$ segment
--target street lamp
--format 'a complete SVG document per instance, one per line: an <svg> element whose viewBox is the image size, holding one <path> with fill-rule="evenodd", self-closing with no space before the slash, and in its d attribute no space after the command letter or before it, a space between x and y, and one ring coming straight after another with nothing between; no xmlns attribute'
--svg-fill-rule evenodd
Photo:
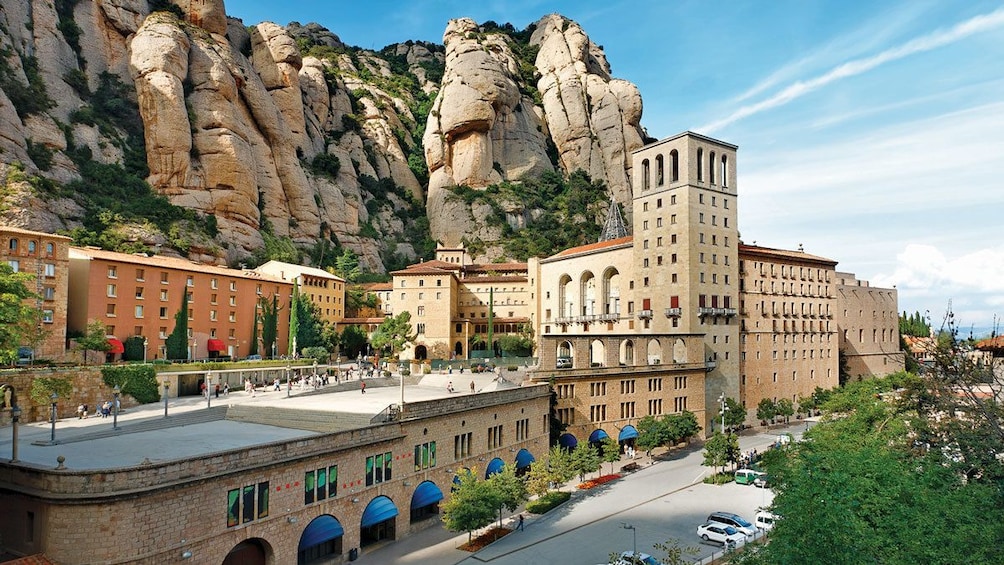
<svg viewBox="0 0 1004 565"><path fill-rule="evenodd" d="M637 556L636 533L636 527L630 524L625 523L621 523L621 527L632 531L633 544L632 555L632 562L637 561L638 557Z"/></svg>
<svg viewBox="0 0 1004 565"><path fill-rule="evenodd" d="M164 391L163 395L164 401L164 418L168 417L168 404L169 382L166 378L163 382L163 387Z"/></svg>
<svg viewBox="0 0 1004 565"><path fill-rule="evenodd" d="M207 408L211 408L212 386L212 377L211 370L207 370L206 377L206 390L207 404Z"/></svg>
<svg viewBox="0 0 1004 565"><path fill-rule="evenodd" d="M113 410L113 430L118 430L117 422L117 418L119 410L119 400L121 392L120 386L116 384L113 390L114 401Z"/></svg>
<svg viewBox="0 0 1004 565"><path fill-rule="evenodd" d="M718 399L721 405L722 427L722 432L724 435L725 431L725 414L728 409L726 402L726 396L723 392Z"/></svg>
<svg viewBox="0 0 1004 565"><path fill-rule="evenodd" d="M143 360L144 364L147 363L148 353L148 338L144 337L143 343L144 351Z"/></svg>
<svg viewBox="0 0 1004 565"><path fill-rule="evenodd" d="M290 373L291 369L289 360L287 361L286 370L287 392L287 398L289 398L291 394L291 388L292 384L290 378ZM274 343L273 346L274 348Z"/></svg>
<svg viewBox="0 0 1004 565"><path fill-rule="evenodd" d="M313 374L312 379L313 377L312 383L315 390L318 386L317 371L317 361L316 358L313 362Z"/></svg>
<svg viewBox="0 0 1004 565"><path fill-rule="evenodd" d="M273 342L272 345L272 359L275 359L277 354L277 346L276 342Z"/></svg>
<svg viewBox="0 0 1004 565"><path fill-rule="evenodd" d="M57 393L53 392L50 397L51 405L51 429L50 440L49 444L53 446L56 442L55 439L55 428L57 416L57 404L59 397Z"/></svg>
<svg viewBox="0 0 1004 565"><path fill-rule="evenodd" d="M194 362L196 351L197 343L195 339L193 338L191 345L189 360Z"/></svg>
<svg viewBox="0 0 1004 565"><path fill-rule="evenodd" d="M12 463L18 462L18 424L22 412L19 406L14 405L11 409L12 427L12 457L10 461Z"/></svg>

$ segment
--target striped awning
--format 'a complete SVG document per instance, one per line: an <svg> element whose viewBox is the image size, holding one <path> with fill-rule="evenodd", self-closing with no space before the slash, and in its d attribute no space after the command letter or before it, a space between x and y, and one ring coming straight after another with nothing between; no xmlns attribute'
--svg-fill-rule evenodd
<svg viewBox="0 0 1004 565"><path fill-rule="evenodd" d="M318 545L325 542L342 536L344 532L343 528L337 519L329 515L323 515L313 519L301 535L298 547L299 551Z"/></svg>
<svg viewBox="0 0 1004 565"><path fill-rule="evenodd" d="M444 496L442 492L436 484L430 481L424 481L416 488L411 501L411 508L413 509L425 507L443 500Z"/></svg>
<svg viewBox="0 0 1004 565"><path fill-rule="evenodd" d="M625 427L621 429L618 437L618 441L623 441L636 438L640 435L639 434L636 428L630 425L626 425Z"/></svg>
<svg viewBox="0 0 1004 565"><path fill-rule="evenodd" d="M574 435L569 433L565 433L560 436L558 442L560 446L569 449L574 449L577 445L577 439Z"/></svg>
<svg viewBox="0 0 1004 565"><path fill-rule="evenodd" d="M398 515L398 511L392 500L385 496L378 496L371 501L367 506L363 514L361 521L361 527L369 527L381 523Z"/></svg>
<svg viewBox="0 0 1004 565"><path fill-rule="evenodd" d="M590 434L589 439L589 443L596 443L601 442L605 439L609 437L605 431L601 429L597 429Z"/></svg>
<svg viewBox="0 0 1004 565"><path fill-rule="evenodd" d="M516 468L519 469L525 468L535 461L535 459L529 451L525 449L520 449L516 456L515 463L516 461Z"/></svg>
<svg viewBox="0 0 1004 565"><path fill-rule="evenodd" d="M504 461L499 458L494 458L488 463L486 470L485 478L491 477L493 475L501 472L504 466Z"/></svg>

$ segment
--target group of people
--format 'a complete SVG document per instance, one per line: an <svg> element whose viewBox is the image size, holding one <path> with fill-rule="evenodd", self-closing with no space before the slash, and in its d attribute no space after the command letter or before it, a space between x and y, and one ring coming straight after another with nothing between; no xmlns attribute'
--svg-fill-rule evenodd
<svg viewBox="0 0 1004 565"><path fill-rule="evenodd" d="M449 381L447 385L447 391L450 393L458 392L454 389L452 381ZM473 394L476 390L476 386L473 380L470 383L470 392Z"/></svg>
<svg viewBox="0 0 1004 565"><path fill-rule="evenodd" d="M107 400L98 407L96 414L104 418L112 416L112 410L116 407L111 400ZM83 403L78 405L77 410L78 419L85 419L89 416L90 409L89 404ZM117 398L114 403L119 403L118 409L121 409L120 404Z"/></svg>
<svg viewBox="0 0 1004 565"><path fill-rule="evenodd" d="M752 449L742 454L737 462L740 467L749 467L758 460L759 454L756 449Z"/></svg>

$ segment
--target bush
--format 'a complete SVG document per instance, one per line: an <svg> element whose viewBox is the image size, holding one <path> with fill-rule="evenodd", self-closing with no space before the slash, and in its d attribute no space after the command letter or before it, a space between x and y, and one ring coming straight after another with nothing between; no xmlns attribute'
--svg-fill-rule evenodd
<svg viewBox="0 0 1004 565"><path fill-rule="evenodd" d="M303 357L311 358L315 359L319 363L327 363L329 359L329 353L326 348L317 346L319 347L306 347L302 349L301 353Z"/></svg>
<svg viewBox="0 0 1004 565"><path fill-rule="evenodd" d="M703 483L708 484L713 484L717 485L726 484L730 482L734 481L734 477L733 473L729 472L723 473L716 473L707 477L703 478Z"/></svg>
<svg viewBox="0 0 1004 565"><path fill-rule="evenodd" d="M122 393L129 395L141 403L151 403L160 401L160 393L154 369L149 365L128 365L124 366L106 366L101 369L104 383L111 389L118 384Z"/></svg>
<svg viewBox="0 0 1004 565"><path fill-rule="evenodd" d="M551 491L536 500L527 503L526 508L527 512L535 514L543 514L569 500L571 496L570 493L562 491Z"/></svg>

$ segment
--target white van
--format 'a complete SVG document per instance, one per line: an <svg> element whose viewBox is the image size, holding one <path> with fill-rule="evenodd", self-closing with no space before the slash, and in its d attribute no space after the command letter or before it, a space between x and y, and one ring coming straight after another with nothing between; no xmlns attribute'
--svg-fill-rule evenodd
<svg viewBox="0 0 1004 565"><path fill-rule="evenodd" d="M775 514L767 511L758 511L755 516L754 523L757 529L768 533L773 527L774 523L778 518Z"/></svg>

